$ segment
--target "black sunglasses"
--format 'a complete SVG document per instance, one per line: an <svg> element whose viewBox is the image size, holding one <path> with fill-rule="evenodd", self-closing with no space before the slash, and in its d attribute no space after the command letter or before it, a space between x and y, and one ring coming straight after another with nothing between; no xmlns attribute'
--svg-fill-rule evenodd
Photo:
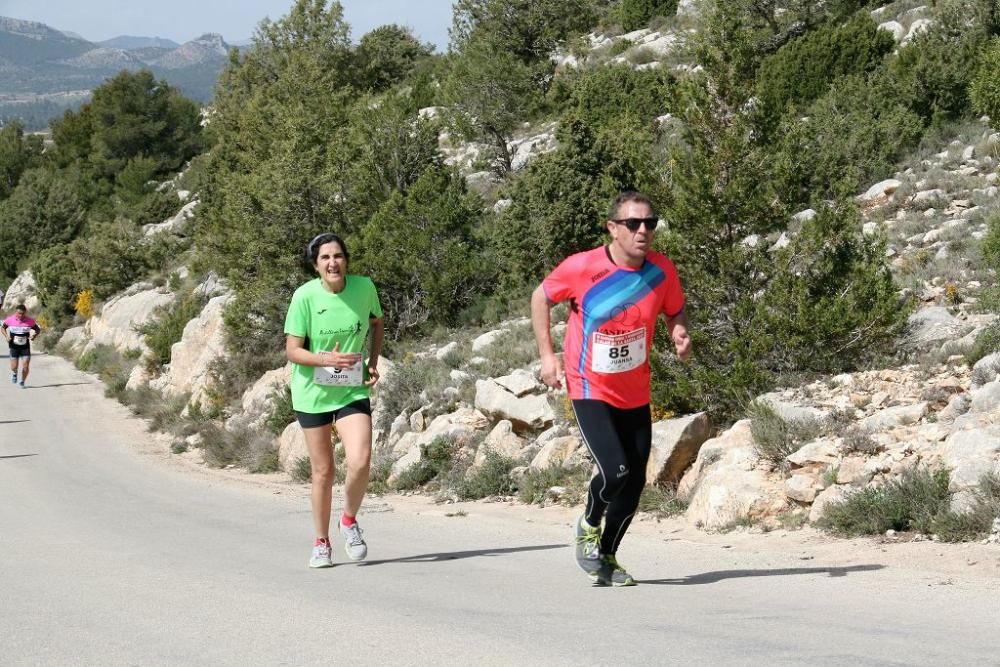
<svg viewBox="0 0 1000 667"><path fill-rule="evenodd" d="M659 219L655 217L650 217L646 218L611 219L611 221L617 224L626 226L629 231L634 233L639 230L640 226L645 225L647 231L655 231L659 223Z"/></svg>

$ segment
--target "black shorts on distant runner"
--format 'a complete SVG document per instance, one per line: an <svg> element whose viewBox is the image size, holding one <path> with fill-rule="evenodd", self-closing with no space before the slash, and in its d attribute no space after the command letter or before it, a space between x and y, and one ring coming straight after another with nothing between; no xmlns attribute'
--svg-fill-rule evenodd
<svg viewBox="0 0 1000 667"><path fill-rule="evenodd" d="M31 350L30 345L21 346L9 345L9 356L11 359L26 358L31 358Z"/></svg>

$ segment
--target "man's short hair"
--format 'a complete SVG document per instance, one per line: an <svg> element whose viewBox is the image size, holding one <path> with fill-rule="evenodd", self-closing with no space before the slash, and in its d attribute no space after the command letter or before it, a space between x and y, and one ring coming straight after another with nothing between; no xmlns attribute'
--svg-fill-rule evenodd
<svg viewBox="0 0 1000 667"><path fill-rule="evenodd" d="M613 200L609 209L609 220L614 220L619 219L619 212L622 205L628 202L634 202L648 205L650 208L654 217L658 217L650 198L646 195L640 192L632 190L626 190L618 194Z"/></svg>
<svg viewBox="0 0 1000 667"><path fill-rule="evenodd" d="M24 303L16 305L15 310L16 311L28 311Z"/></svg>

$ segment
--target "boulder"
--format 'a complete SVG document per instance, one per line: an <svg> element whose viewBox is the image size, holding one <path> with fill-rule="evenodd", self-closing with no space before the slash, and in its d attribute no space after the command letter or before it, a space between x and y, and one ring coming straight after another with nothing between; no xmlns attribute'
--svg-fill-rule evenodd
<svg viewBox="0 0 1000 667"><path fill-rule="evenodd" d="M839 450L835 442L825 438L823 438L806 444L801 447L795 452L785 459L794 465L801 467L813 464L827 464L835 462L839 457Z"/></svg>
<svg viewBox="0 0 1000 667"><path fill-rule="evenodd" d="M519 430L540 430L554 423L555 415L546 395L531 395L518 397L491 379L486 380L477 380L476 384L475 407L495 419L506 419L513 423L514 427Z"/></svg>
<svg viewBox="0 0 1000 667"><path fill-rule="evenodd" d="M767 516L786 503L783 488L768 478L764 472L755 468L757 457L750 429L750 420L741 420L723 434L704 443L693 466L683 477L678 488L678 496L689 505L684 516L693 524L709 529L726 528L739 521Z"/></svg>
<svg viewBox="0 0 1000 667"><path fill-rule="evenodd" d="M474 339L472 343L472 349L473 353L481 352L495 343L499 339L509 332L505 329L500 329L487 332Z"/></svg>
<svg viewBox="0 0 1000 667"><path fill-rule="evenodd" d="M487 453L491 451L509 458L517 458L525 447L525 441L514 433L511 421L501 420L487 436L478 449L473 463L473 467L478 467L485 463Z"/></svg>
<svg viewBox="0 0 1000 667"><path fill-rule="evenodd" d="M893 36L896 42L902 41L906 35L907 31L903 25L896 21L889 21L878 24L878 29L890 32Z"/></svg>
<svg viewBox="0 0 1000 667"><path fill-rule="evenodd" d="M798 502L811 503L814 501L821 489L821 486L817 475L812 473L805 473L804 472L794 474L785 481L785 492L787 497Z"/></svg>
<svg viewBox="0 0 1000 667"><path fill-rule="evenodd" d="M5 314L12 310L19 304L25 304L29 315L38 313L41 307L40 301L36 295L36 287L33 275L30 270L26 270L17 276L7 289L3 296L2 309Z"/></svg>
<svg viewBox="0 0 1000 667"><path fill-rule="evenodd" d="M700 448L711 434L711 427L707 414L702 412L684 417L657 422L652 425L652 447L646 470L646 483L675 486L679 483L684 473L696 459Z"/></svg>
<svg viewBox="0 0 1000 667"><path fill-rule="evenodd" d="M140 334L136 332L136 327L146 324L153 319L158 308L168 306L176 296L169 291L154 288L145 282L132 286L122 293L108 300L97 315L89 319L85 327L91 345L109 345L122 352L131 349L137 349L148 354L149 349Z"/></svg>
<svg viewBox="0 0 1000 667"><path fill-rule="evenodd" d="M843 502L848 497L849 493L848 489L842 486L835 485L828 488L819 493L815 498L810 509L809 520L811 523L815 523L821 519L829 506Z"/></svg>
<svg viewBox="0 0 1000 667"><path fill-rule="evenodd" d="M927 414L928 405L925 401L915 404L897 406L881 410L862 420L859 425L863 429L869 432L876 432L885 431L898 426L904 426L917 423Z"/></svg>
<svg viewBox="0 0 1000 667"><path fill-rule="evenodd" d="M67 350L72 354L78 354L86 344L88 339L84 326L78 326L67 329L63 334L58 342L57 346Z"/></svg>
<svg viewBox="0 0 1000 667"><path fill-rule="evenodd" d="M280 468L287 472L291 472L297 460L310 456L309 455L308 447L306 443L304 433L297 422L293 422L286 427L279 438L278 455Z"/></svg>
<svg viewBox="0 0 1000 667"><path fill-rule="evenodd" d="M231 295L222 295L213 298L207 303L198 317L190 321L184 328L181 340L172 346L169 370L150 384L168 395L191 394L190 404L200 404L207 400L212 380L210 372L211 364L225 354L223 320L223 311L231 299Z"/></svg>
<svg viewBox="0 0 1000 667"><path fill-rule="evenodd" d="M502 387L516 396L520 397L543 389L536 379L534 374L527 370L519 369L506 376L495 378L494 381Z"/></svg>
<svg viewBox="0 0 1000 667"><path fill-rule="evenodd" d="M531 462L530 467L536 469L543 469L564 464L582 447L582 442L577 436L557 436L546 441Z"/></svg>
<svg viewBox="0 0 1000 667"><path fill-rule="evenodd" d="M843 484L861 487L866 486L875 473L867 468L867 462L864 458L850 457L843 460L838 467L836 480L837 484Z"/></svg>
<svg viewBox="0 0 1000 667"><path fill-rule="evenodd" d="M241 411L229 419L226 424L227 430L242 427L259 430L270 417L274 409L274 399L290 384L291 376L291 363L287 363L284 367L268 371L249 388L244 393L241 399Z"/></svg>
<svg viewBox="0 0 1000 667"><path fill-rule="evenodd" d="M889 198L903 183L897 179L886 179L872 186L863 194L858 197L858 200L863 203L874 203Z"/></svg>
<svg viewBox="0 0 1000 667"><path fill-rule="evenodd" d="M950 314L946 308L934 306L925 308L910 316L907 326L907 331L903 342L904 346L914 349L926 349L963 336L974 327L959 320Z"/></svg>
<svg viewBox="0 0 1000 667"><path fill-rule="evenodd" d="M1000 378L980 387L972 389L971 394L971 401L969 407L969 412L974 413L995 414L1000 406Z"/></svg>
<svg viewBox="0 0 1000 667"><path fill-rule="evenodd" d="M991 473L1000 474L1000 424L989 423L986 419L972 420L964 419L961 430L953 431L946 441L941 451L941 461L951 472L950 490L956 492L975 488L983 476Z"/></svg>
<svg viewBox="0 0 1000 667"><path fill-rule="evenodd" d="M184 205L177 214L160 223L155 223L144 225L142 229L144 236L149 237L164 233L182 234L189 220L194 217L194 210L200 202L197 200L193 200Z"/></svg>

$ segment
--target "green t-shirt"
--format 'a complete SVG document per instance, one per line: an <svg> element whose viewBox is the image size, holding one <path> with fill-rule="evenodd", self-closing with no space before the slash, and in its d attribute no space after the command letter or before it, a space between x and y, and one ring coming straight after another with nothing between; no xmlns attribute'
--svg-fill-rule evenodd
<svg viewBox="0 0 1000 667"><path fill-rule="evenodd" d="M362 353L362 366L365 366L364 347L369 334L369 319L382 317L382 311L375 286L368 277L347 274L344 290L336 294L327 291L318 277L299 287L293 295L285 321L284 330L286 334L305 339L305 348L312 352L332 351L335 343L340 342L340 353ZM296 411L315 414L332 411L369 396L368 386L327 386L316 382L317 367L293 364L291 391L293 407ZM367 380L367 369L363 376Z"/></svg>

